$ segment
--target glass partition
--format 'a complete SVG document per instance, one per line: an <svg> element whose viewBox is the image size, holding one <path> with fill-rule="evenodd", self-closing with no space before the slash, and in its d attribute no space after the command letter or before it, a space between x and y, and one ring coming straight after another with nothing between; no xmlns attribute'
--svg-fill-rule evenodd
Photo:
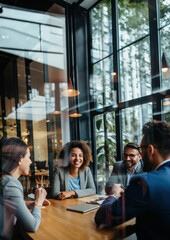
<svg viewBox="0 0 170 240"><path fill-rule="evenodd" d="M113 71L113 57L111 56L93 65L93 77L91 82L90 83L90 89L91 97L93 97L93 100L96 104L96 109L101 108L105 106L111 105L116 106L116 93L114 90L114 76L112 75Z"/></svg>
<svg viewBox="0 0 170 240"><path fill-rule="evenodd" d="M149 22L148 5L148 1L134 1L122 0L118 0L118 10L119 18L118 22L119 26L119 47L121 48L133 42L142 37L143 37L149 33Z"/></svg>
<svg viewBox="0 0 170 240"><path fill-rule="evenodd" d="M112 24L111 5L111 1L105 0L103 0L95 7L91 10L91 16L90 14L91 20L91 28L92 36L91 34L92 39L91 54L93 63L107 56L113 52L112 41Z"/></svg>
<svg viewBox="0 0 170 240"><path fill-rule="evenodd" d="M128 108L122 110L122 126L123 140L125 143L130 142L135 142L138 144L140 144L142 137L142 126L147 122L152 120L152 103L147 103L149 104L145 104L132 107Z"/></svg>
<svg viewBox="0 0 170 240"><path fill-rule="evenodd" d="M98 191L101 195L105 193L105 185L112 170L114 162L115 162L117 157L116 154L116 134L115 119L115 115L114 111L109 113L100 115L95 117L96 129L96 140L97 160L97 185Z"/></svg>
<svg viewBox="0 0 170 240"><path fill-rule="evenodd" d="M136 43L125 48L119 52L120 56L120 71L121 93L121 101L125 101L138 98L144 96L151 94L151 76L150 55L149 39L147 36L145 39Z"/></svg>
<svg viewBox="0 0 170 240"><path fill-rule="evenodd" d="M31 158L33 163L29 177L32 181L31 175L35 176L35 184L47 186L52 182L52 174L53 162L56 163L56 157L63 144L70 140L69 129L69 102L67 97L61 96L60 92L67 88L66 41L65 13L64 8L60 7L56 4L53 4L55 11L50 12L37 12L23 9L11 8L10 6L2 5L3 11L0 16L0 26L1 30L0 47L0 55L1 71L0 69L1 83L0 134L0 136L15 137L20 137L30 146L31 154ZM29 191L30 186L26 183L25 190ZM49 169L51 169L51 174L49 177ZM2 117L2 111L4 114Z"/></svg>
<svg viewBox="0 0 170 240"><path fill-rule="evenodd" d="M92 102L91 107L93 122L92 128L94 143L94 158L97 168L97 175L98 193L102 192L108 176L108 165L107 153L103 145L107 140L107 126L105 126L107 121L107 116L112 113L114 106L115 114L115 119L111 122L116 122L115 126L116 130L111 132L116 140L117 150L116 154L112 152L112 156L117 156L116 160L121 160L123 148L126 143L130 141L140 144L142 137L142 125L153 119L163 120L164 119L169 122L169 101L170 79L170 13L170 7L169 0L140 1L134 0L120 0L116 1L104 0L96 3L90 11L90 28L89 32L91 40L89 44L90 48L90 76L89 80L90 90L90 95ZM115 150L114 140L112 138L113 149ZM110 38L110 44L107 43Z"/></svg>
<svg viewBox="0 0 170 240"><path fill-rule="evenodd" d="M160 34L161 48L161 58L162 76L162 88L163 90L168 89L170 88L170 36L170 22L169 25L168 25L160 30Z"/></svg>
<svg viewBox="0 0 170 240"><path fill-rule="evenodd" d="M160 25L161 27L167 25L169 23L170 25L170 13L169 15L170 11L170 7L169 0L159 0L158 3L159 1L160 16Z"/></svg>
<svg viewBox="0 0 170 240"><path fill-rule="evenodd" d="M168 98L163 99L162 104L163 102L163 119L169 123L170 123L170 97L166 97Z"/></svg>

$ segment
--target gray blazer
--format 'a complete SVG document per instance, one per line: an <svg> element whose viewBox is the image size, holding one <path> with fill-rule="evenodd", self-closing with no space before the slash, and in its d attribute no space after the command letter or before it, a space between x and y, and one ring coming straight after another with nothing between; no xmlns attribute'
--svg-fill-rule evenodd
<svg viewBox="0 0 170 240"><path fill-rule="evenodd" d="M18 220L19 224L23 227L24 230L30 232L34 232L38 229L41 219L41 210L38 208L33 208L32 214L30 211L29 211L25 203L23 196L23 188L20 182L11 175L5 175L1 183L3 186L3 194L0 195L0 240L2 236L3 237L11 240L13 235L16 239L17 237L15 232L13 232L14 226L16 224L16 220Z"/></svg>
<svg viewBox="0 0 170 240"><path fill-rule="evenodd" d="M69 185L69 168L59 167L55 167L53 178L53 183L52 196L55 198L57 198L59 194L63 191L68 191ZM76 193L78 197L82 197L95 194L96 193L96 189L94 183L94 182L91 171L89 167L88 167L84 170L86 171L79 171L80 185L80 190L74 190Z"/></svg>
<svg viewBox="0 0 170 240"><path fill-rule="evenodd" d="M119 162L115 162L114 165L113 170L110 177L109 178L107 183L106 184L106 188L108 187L112 187L113 185L113 184L117 183L115 184L120 184L124 186L125 188L127 185L127 170L126 166L125 166L123 161L117 161ZM138 174L143 172L143 162L141 158L138 162L138 163L135 170L134 175Z"/></svg>

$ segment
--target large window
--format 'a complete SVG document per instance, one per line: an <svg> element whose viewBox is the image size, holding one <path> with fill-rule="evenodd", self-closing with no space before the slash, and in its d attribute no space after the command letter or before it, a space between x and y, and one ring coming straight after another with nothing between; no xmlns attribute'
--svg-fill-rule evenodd
<svg viewBox="0 0 170 240"><path fill-rule="evenodd" d="M96 103L96 107L99 108L101 108L108 105L114 104L115 99L116 101L116 96L114 96L114 92L113 77L111 74L113 70L113 57L111 56L93 65L93 79L90 85L90 89L93 99Z"/></svg>
<svg viewBox="0 0 170 240"><path fill-rule="evenodd" d="M111 3L109 0L105 0L100 3L96 7L91 10L91 17L92 19L91 24L91 28L92 36L91 34L92 40L92 46L91 50L92 62L95 62L109 55L113 51L112 42L112 31L111 12Z"/></svg>
<svg viewBox="0 0 170 240"><path fill-rule="evenodd" d="M114 112L110 112L110 113L98 115L95 119L96 127L96 135L97 165L97 173L98 191L100 194L104 194L106 181L108 178L112 170L113 165L116 160L117 156L116 155L116 135L115 120L115 116Z"/></svg>
<svg viewBox="0 0 170 240"><path fill-rule="evenodd" d="M159 1L160 17L160 30L159 35L160 33L161 54L162 72L162 89L169 89L170 87L170 37L169 39L170 31L170 6L169 1L165 0L161 0Z"/></svg>
<svg viewBox="0 0 170 240"><path fill-rule="evenodd" d="M119 0L118 3L118 12L119 20L118 18L119 30L119 47L121 48L141 38L141 37L145 37L149 32L149 23L148 6L148 2L146 1L135 1L123 0Z"/></svg>
<svg viewBox="0 0 170 240"><path fill-rule="evenodd" d="M163 99L163 119L169 123L170 123L170 97Z"/></svg>
<svg viewBox="0 0 170 240"><path fill-rule="evenodd" d="M120 71L121 93L121 101L125 101L141 97L147 95L151 94L151 84L150 63L149 43L149 39L147 36L145 39L128 46L119 52L120 56Z"/></svg>
<svg viewBox="0 0 170 240"><path fill-rule="evenodd" d="M90 96L96 104L93 105L92 116L95 120L93 135L96 143L94 160L97 166L97 175L96 179L99 193L101 193L108 178L109 169L110 169L115 160L122 160L122 154L123 148L126 143L131 141L140 144L142 137L141 132L143 124L153 119L164 119L169 122L169 101L170 79L170 43L169 36L170 28L169 7L169 0L151 1L148 5L148 1L133 1L125 0L111 1L102 0L90 10L90 35L92 40L90 44L91 63L90 68ZM107 147L108 136L111 136L109 143L112 148ZM115 117L109 118L109 124L107 123L109 114ZM165 60L167 65L166 69L163 69ZM115 159L110 162L110 155ZM103 44L99 45L103 40L107 40ZM108 126L114 126L113 130ZM116 101L112 96L116 96ZM107 43L110 38L110 44ZM158 19L157 23L154 19Z"/></svg>
<svg viewBox="0 0 170 240"><path fill-rule="evenodd" d="M147 103L149 104L140 105L128 108L122 110L122 129L123 139L125 143L129 141L131 142L135 142L139 144L140 144L142 138L142 134L141 130L143 125L144 124L149 121L152 120L152 105L151 103Z"/></svg>

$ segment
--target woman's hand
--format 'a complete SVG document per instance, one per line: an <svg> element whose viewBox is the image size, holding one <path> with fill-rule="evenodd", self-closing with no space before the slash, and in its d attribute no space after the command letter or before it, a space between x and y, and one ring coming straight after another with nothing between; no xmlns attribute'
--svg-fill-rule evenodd
<svg viewBox="0 0 170 240"><path fill-rule="evenodd" d="M76 195L75 191L63 191L65 192L61 192L58 196L59 201L60 200L63 200L72 196L76 196Z"/></svg>
<svg viewBox="0 0 170 240"><path fill-rule="evenodd" d="M44 209L47 205L48 207L51 203L46 199L45 199L42 205Z"/></svg>
<svg viewBox="0 0 170 240"><path fill-rule="evenodd" d="M47 194L46 190L44 188L40 187L41 188L36 189L34 195L35 193L35 206L41 208L42 208L43 202L45 201Z"/></svg>

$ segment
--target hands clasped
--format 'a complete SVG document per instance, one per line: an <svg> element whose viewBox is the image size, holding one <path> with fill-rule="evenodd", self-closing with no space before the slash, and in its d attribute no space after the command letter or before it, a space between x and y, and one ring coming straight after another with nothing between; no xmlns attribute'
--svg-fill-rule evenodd
<svg viewBox="0 0 170 240"><path fill-rule="evenodd" d="M124 187L121 186L121 184L114 184L110 189L109 193L107 194L110 195L114 195L118 200L121 196L121 195L124 191Z"/></svg>
<svg viewBox="0 0 170 240"><path fill-rule="evenodd" d="M58 196L59 201L60 200L65 200L63 199L70 198L72 196L76 196L76 195L75 191L65 191L61 192Z"/></svg>

